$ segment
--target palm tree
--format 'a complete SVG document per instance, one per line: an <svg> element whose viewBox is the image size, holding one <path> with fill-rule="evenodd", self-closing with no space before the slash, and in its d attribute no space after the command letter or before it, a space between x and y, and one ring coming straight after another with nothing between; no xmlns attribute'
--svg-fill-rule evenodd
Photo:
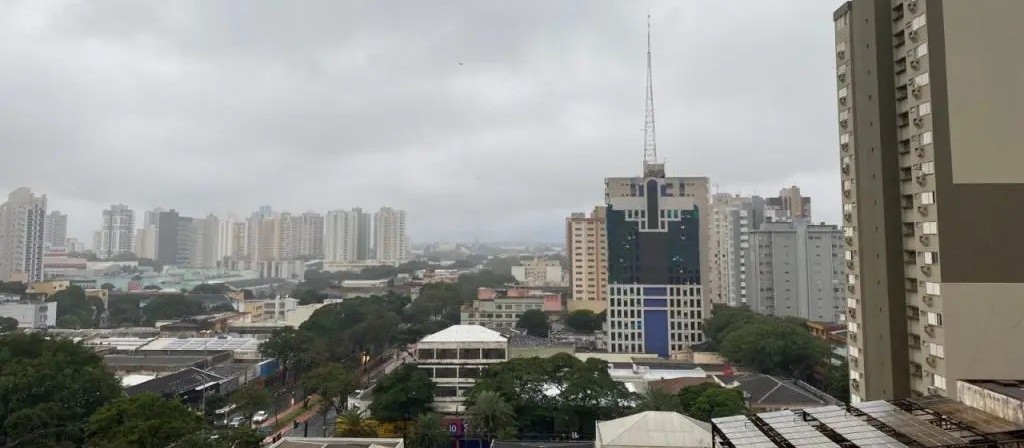
<svg viewBox="0 0 1024 448"><path fill-rule="evenodd" d="M446 429L442 427L441 419L436 413L427 413L419 417L416 421L407 438L406 445L410 448L443 448L451 443L451 437Z"/></svg>
<svg viewBox="0 0 1024 448"><path fill-rule="evenodd" d="M472 406L467 411L474 432L497 439L507 438L515 435L515 416L510 404L501 397L496 391L483 391L477 395Z"/></svg>
<svg viewBox="0 0 1024 448"><path fill-rule="evenodd" d="M683 413L683 408L678 396L667 393L657 389L649 389L638 405L638 409L642 411L667 411Z"/></svg>
<svg viewBox="0 0 1024 448"><path fill-rule="evenodd" d="M367 424L367 420L364 417L363 412L357 409L350 409L343 412L339 415L339 427L336 431L336 435L340 437L377 437L376 431Z"/></svg>

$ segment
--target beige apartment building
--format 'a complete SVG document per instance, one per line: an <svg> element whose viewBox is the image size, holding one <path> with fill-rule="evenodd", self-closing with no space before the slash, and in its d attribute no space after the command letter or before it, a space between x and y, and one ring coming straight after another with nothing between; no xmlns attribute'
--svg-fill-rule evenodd
<svg viewBox="0 0 1024 448"><path fill-rule="evenodd" d="M852 402L932 394L956 397L956 380L1024 378L1024 324L1024 271L1019 264L1024 243L1024 210L1024 151L1021 147L1024 95L1021 85L1024 0L857 0L843 4L834 13L844 229Z"/></svg>
<svg viewBox="0 0 1024 448"><path fill-rule="evenodd" d="M598 313L604 311L607 306L607 240L605 224L605 207L598 206L589 216L583 213L574 213L566 219L566 246L567 256L571 261L569 276L571 296L567 303L569 312L581 309L587 309Z"/></svg>

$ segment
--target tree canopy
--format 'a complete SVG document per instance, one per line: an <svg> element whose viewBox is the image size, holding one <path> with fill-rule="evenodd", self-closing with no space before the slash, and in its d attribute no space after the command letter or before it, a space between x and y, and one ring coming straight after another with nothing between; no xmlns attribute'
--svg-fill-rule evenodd
<svg viewBox="0 0 1024 448"><path fill-rule="evenodd" d="M93 328L99 326L99 320L103 312L103 305L101 299L87 297L85 290L75 284L65 289L57 292L48 298L48 302L56 302L57 312L56 318L60 327L62 319L71 316L75 319L64 319L65 326L61 328ZM74 326L70 325L73 321Z"/></svg>
<svg viewBox="0 0 1024 448"><path fill-rule="evenodd" d="M434 413L426 413L419 416L416 420L406 440L408 448L443 448L451 444L451 437L442 424L440 417Z"/></svg>
<svg viewBox="0 0 1024 448"><path fill-rule="evenodd" d="M515 436L515 416L511 406L495 391L486 390L479 393L476 397L472 406L468 408L468 414L473 432L491 439L507 439Z"/></svg>
<svg viewBox="0 0 1024 448"><path fill-rule="evenodd" d="M229 401L237 406L237 410L243 414L246 418L250 418L257 412L261 410L266 410L271 406L273 397L268 390L254 383L250 383L234 392L230 397Z"/></svg>
<svg viewBox="0 0 1024 448"><path fill-rule="evenodd" d="M203 283L197 285L192 289L191 293L196 294L225 294L231 291L231 288L225 284L221 283Z"/></svg>
<svg viewBox="0 0 1024 448"><path fill-rule="evenodd" d="M520 431L532 433L576 432L593 435L594 421L621 417L637 398L625 389L624 385L613 380L608 372L608 363L598 359L589 359L584 362L569 354L558 354L548 358L518 358L494 365L488 368L470 391L467 405L473 406L481 393L489 390L498 394L511 405Z"/></svg>
<svg viewBox="0 0 1024 448"><path fill-rule="evenodd" d="M306 390L314 393L327 400L329 405L340 415L347 406L348 396L356 390L357 377L352 370L336 363L329 363L314 369L304 375L302 382Z"/></svg>
<svg viewBox="0 0 1024 448"><path fill-rule="evenodd" d="M122 395L122 390L117 380L94 352L66 339L50 339L38 334L11 333L0 337L0 401L0 447L20 441L21 446L55 446L65 443L80 443L83 437L85 423L88 417L107 402Z"/></svg>
<svg viewBox="0 0 1024 448"><path fill-rule="evenodd" d="M86 436L90 446L157 448L163 448L200 430L204 427L202 418L179 402L172 400L166 400L151 394L143 394L128 398L120 398L98 409L90 418L86 427Z"/></svg>
<svg viewBox="0 0 1024 448"><path fill-rule="evenodd" d="M427 373L413 364L406 364L399 367L381 379L374 388L370 408L372 416L377 420L388 422L407 421L430 411L430 406L434 397L434 385Z"/></svg>
<svg viewBox="0 0 1024 448"><path fill-rule="evenodd" d="M162 320L178 319L185 317L201 315L206 312L205 308L200 300L180 294L162 294L150 300L142 309L142 312L145 317L145 323L152 325L155 321Z"/></svg>
<svg viewBox="0 0 1024 448"><path fill-rule="evenodd" d="M17 330L20 322L16 319L8 317L0 317L0 333L11 332Z"/></svg>
<svg viewBox="0 0 1024 448"><path fill-rule="evenodd" d="M807 331L804 320L796 318L780 318L758 314L745 307L716 306L711 318L706 321L704 328L706 339L726 359L762 373L792 377L806 380L810 379L813 368L820 363L828 352L826 344L813 336Z"/></svg>
<svg viewBox="0 0 1024 448"><path fill-rule="evenodd" d="M603 320L600 315L590 310L583 309L570 312L566 317L564 324L575 331L583 333L591 333L602 329Z"/></svg>
<svg viewBox="0 0 1024 448"><path fill-rule="evenodd" d="M523 312L521 316L516 323L516 327L525 330L528 335L544 338L548 336L551 326L544 312L540 310L532 309Z"/></svg>

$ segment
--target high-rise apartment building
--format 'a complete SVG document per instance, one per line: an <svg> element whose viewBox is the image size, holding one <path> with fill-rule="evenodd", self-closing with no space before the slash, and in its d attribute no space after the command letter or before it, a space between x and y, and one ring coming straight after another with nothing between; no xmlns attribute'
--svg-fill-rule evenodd
<svg viewBox="0 0 1024 448"><path fill-rule="evenodd" d="M293 258L302 257L315 259L324 257L324 216L318 213L312 212L305 212L303 214L291 217L290 224L290 236L289 241L291 246L288 251Z"/></svg>
<svg viewBox="0 0 1024 448"><path fill-rule="evenodd" d="M1024 199L1024 151L1020 151L1020 123L1024 122L1024 90L1019 88L1024 59L1020 57L1020 43L1024 41L1024 3L1017 0L960 1L956 0L859 0L842 4L834 13L844 230L848 262L847 307L852 402L925 394L956 395L956 380L972 378L1019 378L1024 376L1024 353L1018 345L1024 338L1024 271L1018 265L1024 242L1024 216L1015 205Z"/></svg>
<svg viewBox="0 0 1024 448"><path fill-rule="evenodd" d="M0 281L15 280L30 282L41 281L43 277L42 265L47 201L46 195L36 196L27 188L18 188L9 194L7 202L0 205Z"/></svg>
<svg viewBox="0 0 1024 448"><path fill-rule="evenodd" d="M358 232L356 244L356 256L357 260L362 261L372 259L372 245L373 241L372 224L372 215L364 212L361 208L356 207L350 212L357 215L358 223Z"/></svg>
<svg viewBox="0 0 1024 448"><path fill-rule="evenodd" d="M136 232L134 253L138 258L157 259L157 246L158 242L157 231L157 227L154 223L141 226Z"/></svg>
<svg viewBox="0 0 1024 448"><path fill-rule="evenodd" d="M66 248L67 230L67 215L55 210L46 215L44 226L44 246L55 248Z"/></svg>
<svg viewBox="0 0 1024 448"><path fill-rule="evenodd" d="M290 229L291 215L287 213L274 213L269 216L261 216L255 215L249 219L247 234L248 239L247 250L250 258L254 261L266 261L283 260L289 258L290 240L291 236Z"/></svg>
<svg viewBox="0 0 1024 448"><path fill-rule="evenodd" d="M102 212L103 222L96 241L94 250L100 259L109 259L117 255L130 253L134 252L135 230L135 214L133 210L122 204L115 204Z"/></svg>
<svg viewBox="0 0 1024 448"><path fill-rule="evenodd" d="M759 228L765 217L766 204L763 198L756 196L748 197L724 193L719 193L712 196L709 267L709 292L706 297L714 304L726 304L733 306L747 304L750 291L748 287L750 271L757 266L751 264L748 258L750 232Z"/></svg>
<svg viewBox="0 0 1024 448"><path fill-rule="evenodd" d="M762 223L760 228L749 232L748 266L746 283L748 295L746 303L756 312L772 316L794 317L823 322L839 322L845 310L845 269L843 257L845 249L841 230L837 226L812 224L804 218L791 221Z"/></svg>
<svg viewBox="0 0 1024 448"><path fill-rule="evenodd" d="M811 219L811 198L802 196L799 187L794 186L781 189L778 197L768 197L766 203L768 207L783 211L786 216L790 219Z"/></svg>
<svg viewBox="0 0 1024 448"><path fill-rule="evenodd" d="M240 220L237 216L228 214L217 218L217 235L218 233L216 254L218 262L226 258L245 259L247 252L247 230L248 226L246 221Z"/></svg>
<svg viewBox="0 0 1024 448"><path fill-rule="evenodd" d="M607 240L605 224L605 207L596 207L589 216L584 213L574 213L566 219L566 251L571 265L569 271L569 282L571 290L571 296L567 304L569 311L585 309L600 313L607 308Z"/></svg>
<svg viewBox="0 0 1024 448"><path fill-rule="evenodd" d="M353 262L358 260L359 236L362 232L362 218L357 208L351 211L341 210L327 211L324 227L325 231L324 237L325 245L325 261L342 262Z"/></svg>
<svg viewBox="0 0 1024 448"><path fill-rule="evenodd" d="M391 263L402 263L408 259L408 241L406 233L406 212L402 210L397 210L387 207L383 207L374 214L374 242L375 260Z"/></svg>
<svg viewBox="0 0 1024 448"><path fill-rule="evenodd" d="M193 228L193 218L181 216L175 209L157 212L156 221L157 219L157 258L160 264L178 266L189 266L195 261L193 253L195 249L195 232Z"/></svg>

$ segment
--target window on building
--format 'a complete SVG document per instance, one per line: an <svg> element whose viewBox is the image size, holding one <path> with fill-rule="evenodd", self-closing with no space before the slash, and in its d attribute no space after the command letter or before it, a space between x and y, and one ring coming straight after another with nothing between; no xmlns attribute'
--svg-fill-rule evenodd
<svg viewBox="0 0 1024 448"><path fill-rule="evenodd" d="M933 221L930 221L922 223L922 233L930 235L933 234L937 234L937 222Z"/></svg>
<svg viewBox="0 0 1024 448"><path fill-rule="evenodd" d="M921 205L927 205L935 203L935 192L922 192L919 197Z"/></svg>
<svg viewBox="0 0 1024 448"><path fill-rule="evenodd" d="M937 374L932 374L932 383L933 387L945 390L946 388L946 378Z"/></svg>
<svg viewBox="0 0 1024 448"><path fill-rule="evenodd" d="M938 344L932 343L928 343L928 349L929 355L934 356L940 358L944 358L944 346Z"/></svg>
<svg viewBox="0 0 1024 448"><path fill-rule="evenodd" d="M916 30L920 28L926 24L926 18L924 14L915 17L911 22L910 30Z"/></svg>
<svg viewBox="0 0 1024 448"><path fill-rule="evenodd" d="M929 75L928 73L922 73L914 78L914 85L917 86L924 86L928 84L930 80Z"/></svg>
<svg viewBox="0 0 1024 448"><path fill-rule="evenodd" d="M931 106L930 102L923 102L917 109L917 114L918 116L922 116L927 115L931 113Z"/></svg>
<svg viewBox="0 0 1024 448"><path fill-rule="evenodd" d="M939 264L939 252L923 252L923 258L925 263L930 265Z"/></svg>
<svg viewBox="0 0 1024 448"><path fill-rule="evenodd" d="M920 141L922 145L931 144L933 141L933 135L931 131L927 131L923 133L922 133L920 137Z"/></svg>
<svg viewBox="0 0 1024 448"><path fill-rule="evenodd" d="M919 58L924 56L928 54L928 47L927 43L923 43L917 47L914 51L914 55Z"/></svg>
<svg viewBox="0 0 1024 448"><path fill-rule="evenodd" d="M921 165L921 173L924 174L934 174L934 162L930 161L926 161L928 162L923 162Z"/></svg>
<svg viewBox="0 0 1024 448"><path fill-rule="evenodd" d="M940 283L932 282L925 282L925 293L932 295L940 295Z"/></svg>
<svg viewBox="0 0 1024 448"><path fill-rule="evenodd" d="M941 326L942 324L942 318L941 314L936 313L932 312L926 312L926 321L928 325Z"/></svg>

